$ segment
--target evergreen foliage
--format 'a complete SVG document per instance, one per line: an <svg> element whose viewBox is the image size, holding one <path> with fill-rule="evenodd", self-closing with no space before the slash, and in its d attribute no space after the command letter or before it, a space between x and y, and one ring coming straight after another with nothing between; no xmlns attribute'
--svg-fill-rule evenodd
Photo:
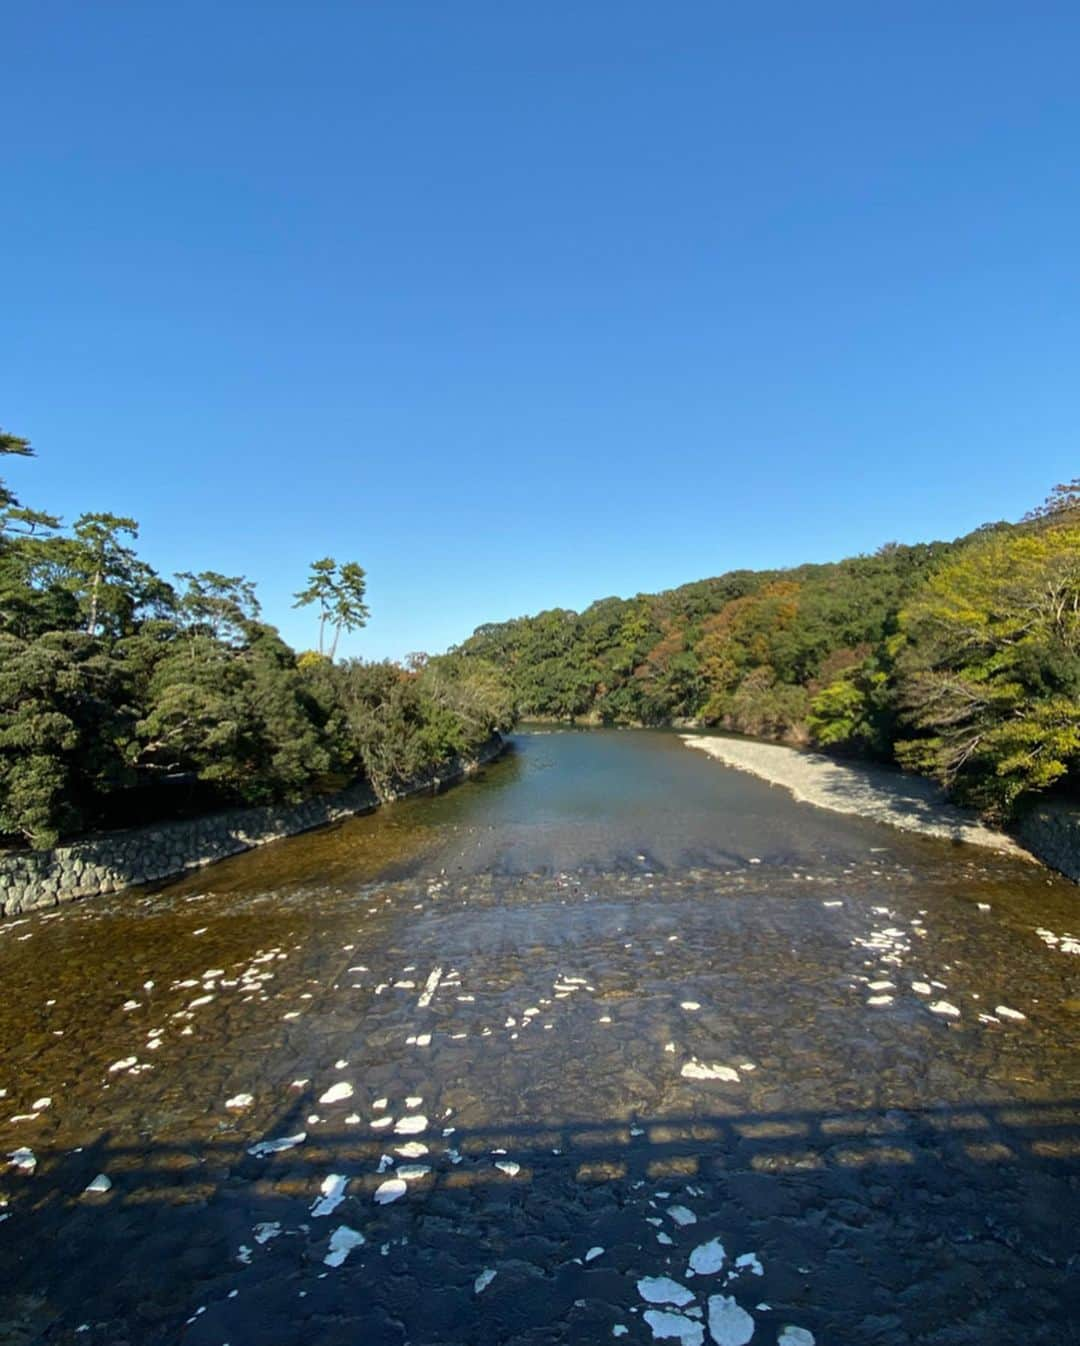
<svg viewBox="0 0 1080 1346"><path fill-rule="evenodd" d="M739 571L654 595L603 599L580 613L559 609L479 628L458 650L467 657L488 659L509 673L519 715L623 724L669 724L684 721L889 760L936 777L955 794L995 818L1007 818L1023 800L1050 786L1076 784L1080 763L1080 479L1054 488L1046 503L1016 525L993 523L956 542L884 546L874 555L772 572Z"/></svg>
<svg viewBox="0 0 1080 1346"><path fill-rule="evenodd" d="M298 656L263 620L251 581L210 571L178 574L170 584L139 559L132 546L139 530L134 520L105 513L86 513L66 533L53 516L26 509L0 481L0 835L43 847L87 829L127 821L127 814L167 816L184 800L202 807L288 801L365 776L381 791L470 749L510 722L512 701L501 673L482 660L418 657L412 667L334 660L339 634L364 625L365 572L354 562L317 561L297 605L318 604L321 650ZM28 441L0 432L0 454L33 455ZM324 627L334 631L328 655L321 651Z"/></svg>

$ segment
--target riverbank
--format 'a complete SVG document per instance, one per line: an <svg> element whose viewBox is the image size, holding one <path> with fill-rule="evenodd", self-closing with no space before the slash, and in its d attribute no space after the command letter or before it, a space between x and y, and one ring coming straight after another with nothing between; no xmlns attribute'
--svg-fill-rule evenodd
<svg viewBox="0 0 1080 1346"><path fill-rule="evenodd" d="M116 892L136 885L170 879L233 855L377 809L384 804L413 795L439 790L469 776L505 751L506 741L495 733L466 756L455 757L379 793L366 781L333 794L304 800L297 804L232 810L193 819L175 821L93 837L49 850L0 854L0 919L48 908L81 898Z"/></svg>
<svg viewBox="0 0 1080 1346"><path fill-rule="evenodd" d="M796 800L841 813L857 815L904 830L962 842L1030 860L1035 858L1007 835L983 824L974 814L948 802L933 781L870 764L847 765L821 755L761 741L682 734L683 741L728 766L751 773L790 792Z"/></svg>
<svg viewBox="0 0 1080 1346"><path fill-rule="evenodd" d="M537 1346L656 1341L648 1322L679 1327L685 1346L712 1310L722 1340L876 1346L1057 1345L1075 1338L1075 1158L1080 1140L1080 1027L1075 984L1076 888L1035 865L825 812L691 751L670 731L526 734L476 785L416 799L227 860L157 892L129 892L0 924L0 1157L0 1340L36 1346L305 1346L354 1342L369 1346Z"/></svg>

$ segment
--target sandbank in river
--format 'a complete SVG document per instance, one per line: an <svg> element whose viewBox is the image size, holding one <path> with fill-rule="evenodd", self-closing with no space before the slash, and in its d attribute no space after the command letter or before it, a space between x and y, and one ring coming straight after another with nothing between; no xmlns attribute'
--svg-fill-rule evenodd
<svg viewBox="0 0 1080 1346"><path fill-rule="evenodd" d="M983 825L975 814L949 803L934 782L885 767L842 764L824 755L755 740L683 734L683 741L733 768L743 770L788 790L794 798L838 813L853 814L905 830L964 842L1030 860L1035 858L1005 834Z"/></svg>

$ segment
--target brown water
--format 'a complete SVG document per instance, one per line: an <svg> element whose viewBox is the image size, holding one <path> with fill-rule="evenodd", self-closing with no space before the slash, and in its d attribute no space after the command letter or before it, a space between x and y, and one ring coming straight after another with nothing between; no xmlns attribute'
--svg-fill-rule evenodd
<svg viewBox="0 0 1080 1346"><path fill-rule="evenodd" d="M0 1342L124 1343L548 1343L667 1340L772 1343L861 1343L1077 1342L1078 958L1062 948L1080 930L1075 887L1032 865L822 812L687 750L671 734L595 732L519 736L514 753L462 788L236 858L158 892L123 895L0 926L1 1154L30 1150L0 1172ZM305 1136L271 1155L249 1153L261 1140ZM405 1194L381 1205L379 1185L396 1182ZM102 1173L110 1190L83 1192ZM359 1235L343 1261L332 1250Z"/></svg>

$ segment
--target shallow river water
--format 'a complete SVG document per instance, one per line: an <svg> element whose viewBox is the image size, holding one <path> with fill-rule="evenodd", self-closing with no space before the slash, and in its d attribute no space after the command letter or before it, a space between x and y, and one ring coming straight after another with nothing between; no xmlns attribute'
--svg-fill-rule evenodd
<svg viewBox="0 0 1080 1346"><path fill-rule="evenodd" d="M506 757L460 788L238 857L154 892L130 892L0 926L0 1342L171 1343L199 1346L645 1342L961 1346L1080 1342L1078 889L1035 865L817 810L686 749L674 734L604 732L519 734Z"/></svg>

